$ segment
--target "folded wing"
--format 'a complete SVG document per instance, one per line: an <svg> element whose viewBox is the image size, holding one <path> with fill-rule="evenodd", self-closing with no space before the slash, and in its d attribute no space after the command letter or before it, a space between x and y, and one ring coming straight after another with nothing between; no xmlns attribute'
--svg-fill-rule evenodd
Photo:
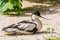
<svg viewBox="0 0 60 40"><path fill-rule="evenodd" d="M10 30L15 32L16 31L17 32L17 31L24 34L29 34L30 32L31 34L35 34L37 32L38 29L36 27L37 25L35 23L32 22L29 22L29 21L21 21L21 22L17 23L17 25L14 24L14 25L10 25L11 26L5 27L5 29L3 28L5 32L6 30L9 31L9 28ZM8 30L7 29L8 29Z"/></svg>

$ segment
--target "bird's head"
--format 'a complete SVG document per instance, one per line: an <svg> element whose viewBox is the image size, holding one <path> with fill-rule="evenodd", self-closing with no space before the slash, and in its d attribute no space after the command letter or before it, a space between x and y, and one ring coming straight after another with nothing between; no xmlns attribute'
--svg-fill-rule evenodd
<svg viewBox="0 0 60 40"><path fill-rule="evenodd" d="M40 12L38 11L34 11L32 14L32 20L38 20L39 18L40 17L44 19L49 20L41 16Z"/></svg>

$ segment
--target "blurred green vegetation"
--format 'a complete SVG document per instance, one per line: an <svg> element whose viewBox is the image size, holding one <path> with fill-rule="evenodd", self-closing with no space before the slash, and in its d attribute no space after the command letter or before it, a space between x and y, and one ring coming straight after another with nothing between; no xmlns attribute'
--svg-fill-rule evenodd
<svg viewBox="0 0 60 40"><path fill-rule="evenodd" d="M3 12L3 14L9 14L9 12L15 12L15 14L20 14L21 9L22 5L22 0L0 0L0 12Z"/></svg>
<svg viewBox="0 0 60 40"><path fill-rule="evenodd" d="M46 40L60 40L60 34L56 33L54 28L48 27L50 28L48 28L44 31L49 32L50 32L50 33L49 37L46 37L46 38L43 36ZM52 33L53 32L55 33ZM48 34L47 33L47 35L48 35Z"/></svg>
<svg viewBox="0 0 60 40"><path fill-rule="evenodd" d="M60 40L60 37L51 37L53 38L49 38L46 40Z"/></svg>
<svg viewBox="0 0 60 40"><path fill-rule="evenodd" d="M58 12L56 8L60 7L60 0L26 0L27 1L31 2L31 3L41 3L41 4L48 4L52 6L35 5L30 7L24 8L21 9L22 6L22 3L17 0L14 0L12 1L12 4L10 3L11 7L10 6L7 6L7 8L4 9L4 6L3 7L4 10L2 11L5 12L4 14L6 14L6 13L10 15L21 15L22 14L25 15L25 13L32 13L34 10L39 10L41 12L41 14L54 14L54 13L57 13ZM1 5L3 3L3 5L5 5L6 6L5 4L7 4L7 1L6 0L4 0L4 2L2 0L0 0L0 13L2 9ZM23 0L24 2L25 0ZM52 9L51 11L50 9ZM15 11L15 14L14 11ZM12 5L12 4L14 4ZM14 6L14 5L16 5ZM7 9L7 8L9 8ZM5 11L5 10L7 10ZM21 0L22 1L22 0ZM6 2L5 2L6 1ZM20 4L19 3L20 3ZM14 9L13 8L14 8ZM10 10L11 9L11 10ZM9 12L9 13L8 13Z"/></svg>

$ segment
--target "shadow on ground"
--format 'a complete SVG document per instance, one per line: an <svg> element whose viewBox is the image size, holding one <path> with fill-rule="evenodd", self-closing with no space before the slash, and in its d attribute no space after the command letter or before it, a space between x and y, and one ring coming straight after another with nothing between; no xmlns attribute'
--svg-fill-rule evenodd
<svg viewBox="0 0 60 40"><path fill-rule="evenodd" d="M57 9L53 6L48 6L50 7L46 6L38 5L33 5L35 6L24 8L21 10L22 15L24 13L31 13L35 10L39 10L41 13L42 14L51 14L58 13Z"/></svg>
<svg viewBox="0 0 60 40"><path fill-rule="evenodd" d="M47 6L37 5L33 5L35 6L24 8L22 9L20 14L8 14L10 17L10 15L13 16L31 16L29 15L24 14L26 13L28 14L31 13L36 10L39 10L42 16L43 15L52 14L59 13L57 9L59 9L60 9L60 7L60 6ZM5 15L6 15L6 14L5 13ZM58 8L58 7L59 7L59 8Z"/></svg>
<svg viewBox="0 0 60 40"><path fill-rule="evenodd" d="M52 6L47 6L39 5L35 5L31 7L24 8L22 9L20 14L8 14L13 16L17 15L15 16L25 16L23 15L28 16L30 15L25 15L25 13L31 13L35 10L39 10L41 13L42 14L51 14L58 13L57 9L55 9L55 5L57 8L57 4L60 8L60 1L58 0L24 0L27 1L37 3L48 4Z"/></svg>
<svg viewBox="0 0 60 40"><path fill-rule="evenodd" d="M34 11L34 10L38 10L42 13L40 14L51 14L58 13L57 9L55 9L55 5L57 8L57 4L59 6L60 5L60 1L58 0L26 0L24 1L28 1L37 3L48 4L52 6L47 6L39 5L35 5L31 7L29 7L22 9L22 13L21 11L22 15L24 13L30 13ZM50 9L51 7L51 11Z"/></svg>
<svg viewBox="0 0 60 40"><path fill-rule="evenodd" d="M50 34L55 34L60 35L60 34L59 34L55 32L50 32L43 31L33 34L18 34L6 35L9 36L17 36L28 35L26 36L31 35L36 35L47 34L45 35L52 33Z"/></svg>
<svg viewBox="0 0 60 40"><path fill-rule="evenodd" d="M22 9L20 14L8 14L13 16L29 16L29 15L25 15L25 13L32 13L34 10L39 10L43 16L43 14L54 14L54 13L58 13L57 9L56 8L58 8L57 5L60 7L60 1L59 0L26 0L26 1L35 2L36 3L48 4L52 6L35 5L31 7L24 8ZM56 7L56 8L55 8Z"/></svg>
<svg viewBox="0 0 60 40"><path fill-rule="evenodd" d="M60 4L60 1L58 0L25 0L28 1L38 3L46 3L55 5Z"/></svg>

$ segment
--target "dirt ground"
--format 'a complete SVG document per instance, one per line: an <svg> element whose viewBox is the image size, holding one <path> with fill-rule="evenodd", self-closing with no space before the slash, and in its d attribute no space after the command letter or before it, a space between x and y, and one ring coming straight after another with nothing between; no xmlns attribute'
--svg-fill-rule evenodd
<svg viewBox="0 0 60 40"><path fill-rule="evenodd" d="M12 16L0 15L0 40L46 40L43 38L43 35L44 37L49 37L50 34L46 35L46 33L39 33L39 34L34 34L34 35L15 35L15 36L6 36L6 35L4 35L4 32L1 30L4 27L8 26L9 25L14 23L16 23L22 20L27 20L27 19L30 19L30 16L27 17L27 16L19 16L17 17L17 16L12 17ZM55 29L55 32L60 33L60 9L59 8L57 9L57 13L54 13L55 14L41 15L44 16L44 17L52 20L46 20L41 18L39 19L42 21L43 24L43 28L41 29L41 32L43 32L46 28L51 27ZM33 5L41 5L41 4L34 4L34 3L32 3L29 5L29 2L27 2L25 1L23 2L24 5L23 7L24 9L24 6L26 7L29 7ZM28 5L28 6L25 6L25 3L28 3L26 5ZM57 34L56 35L57 35Z"/></svg>

